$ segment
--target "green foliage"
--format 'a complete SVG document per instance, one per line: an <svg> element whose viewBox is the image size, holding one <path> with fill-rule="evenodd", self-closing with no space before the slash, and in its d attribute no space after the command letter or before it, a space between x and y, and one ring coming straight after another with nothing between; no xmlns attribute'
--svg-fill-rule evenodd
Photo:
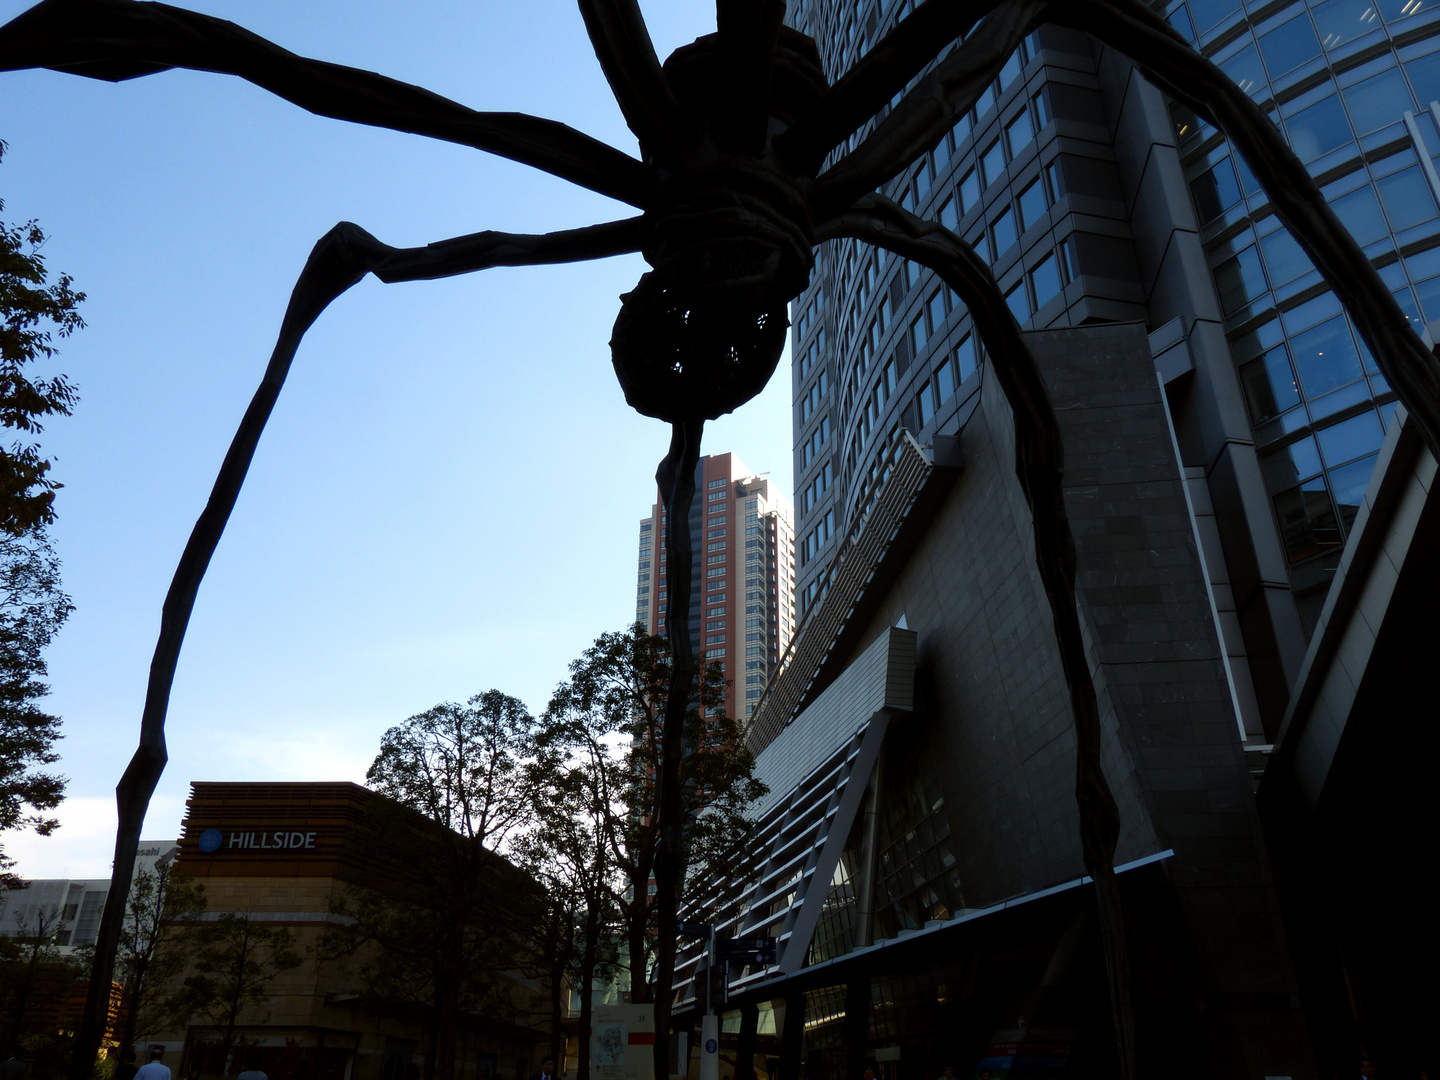
<svg viewBox="0 0 1440 1080"><path fill-rule="evenodd" d="M48 835L59 823L43 813L56 807L63 798L65 779L40 768L59 759L52 746L60 735L60 718L38 708L37 701L49 692L42 679L48 670L42 653L73 609L69 597L61 590L58 561L43 534L17 537L0 532L0 832L27 826ZM0 848L0 889L15 882L6 872L10 863Z"/></svg>
<svg viewBox="0 0 1440 1080"><path fill-rule="evenodd" d="M367 784L374 790L419 813L445 829L493 847L529 816L531 803L524 762L530 751L535 723L522 702L493 689L470 698L466 705L443 703L385 731L379 753L367 772Z"/></svg>
<svg viewBox="0 0 1440 1080"><path fill-rule="evenodd" d="M43 432L43 418L69 414L76 400L75 386L62 374L32 378L28 366L55 356L54 337L65 337L84 325L77 309L85 294L75 292L67 274L51 282L40 250L46 237L34 220L17 227L0 221L0 429L25 436L0 449L0 831L29 826L44 834L56 828L56 820L43 814L61 802L65 783L62 777L36 769L58 760L52 746L59 737L60 719L39 709L35 702L47 693L43 652L73 608L60 586L59 565L44 530L54 517L53 503L59 483L50 478L51 461L43 457L33 437ZM11 863L0 849L0 889L16 880L7 873ZM0 140L0 159L6 145Z"/></svg>
<svg viewBox="0 0 1440 1080"><path fill-rule="evenodd" d="M336 910L354 923L329 935L328 955L355 957L370 994L385 1001L421 1006L431 1014L431 1041L426 1054L426 1079L453 1077L460 1017L468 1011L496 1019L515 1019L514 983L500 974L531 966L525 942L528 925L541 917L544 897L494 849L532 819L534 780L526 764L533 752L534 720L519 700L492 689L471 698L466 704L442 703L387 730L367 775L368 786L392 802L376 801L365 825L365 851L377 868L377 880L349 892Z"/></svg>
<svg viewBox="0 0 1440 1080"><path fill-rule="evenodd" d="M42 419L54 415L69 415L77 399L76 388L64 373L32 378L26 368L38 359L52 359L56 352L55 337L65 338L85 325L77 310L86 294L74 291L72 278L64 273L51 283L41 250L47 237L33 219L21 226L0 222L0 427L32 437L43 431ZM0 530L17 537L53 522L54 491L62 485L50 478L51 462L42 456L36 443L22 439L0 449ZM6 146L0 140L0 159Z"/></svg>
<svg viewBox="0 0 1440 1080"><path fill-rule="evenodd" d="M279 975L300 965L304 958L295 948L293 935L288 927L267 925L250 919L244 913L225 913L214 922L200 923L194 931L193 973L186 978L172 1005L178 1013L199 1017L220 1032L220 1063L227 1068L236 1028L245 1014L256 1011L268 1001L270 984ZM253 1022L263 1022L263 1017L253 1016Z"/></svg>
<svg viewBox="0 0 1440 1080"><path fill-rule="evenodd" d="M120 1021L119 1045L126 1046L164 1027L176 1016L176 1006L189 1005L188 992L176 993L179 980L192 961L199 942L197 918L207 905L204 885L174 870L172 861L159 863L152 872L140 872L132 885L116 956L115 977L125 989L125 999Z"/></svg>
<svg viewBox="0 0 1440 1080"><path fill-rule="evenodd" d="M658 839L658 793L655 781L660 769L660 741L670 676L669 644L637 624L626 632L604 634L570 666L570 678L558 687L545 714L546 738L568 747L575 760L567 767L595 773L593 746L609 745L618 762L614 780L607 781L609 865L628 949L632 1001L651 1000L646 982L653 937L654 901L648 894ZM754 759L743 740L740 725L723 711L727 681L719 664L705 666L685 717L682 808L688 822L684 837L687 891L684 901L696 919L721 915L736 897L707 894L703 884L714 880L743 881L753 852L753 824L744 817L747 807L767 790L754 776Z"/></svg>

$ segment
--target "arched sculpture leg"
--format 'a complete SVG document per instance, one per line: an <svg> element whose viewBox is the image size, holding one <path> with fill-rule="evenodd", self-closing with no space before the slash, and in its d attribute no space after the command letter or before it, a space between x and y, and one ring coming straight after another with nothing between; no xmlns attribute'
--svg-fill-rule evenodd
<svg viewBox="0 0 1440 1080"><path fill-rule="evenodd" d="M45 68L115 82L180 67L238 76L318 115L427 136L473 147L518 161L640 207L653 191L654 177L640 161L561 123L519 113L480 112L418 87L368 71L298 56L231 22L160 3L131 0L44 0L0 28L0 71Z"/></svg>
<svg viewBox="0 0 1440 1080"><path fill-rule="evenodd" d="M657 965L654 1009L656 1077L668 1075L669 1024L674 995L671 990L675 963L679 893L683 868L683 833L686 824L681 793L684 724L697 669L689 626L690 592L693 561L693 547L689 521L704 420L674 422L670 449L657 470L657 481L663 496L667 592L667 635L671 656L671 672L662 725L660 772L658 794L658 842L655 858L657 929ZM643 978L645 973L632 973L632 978Z"/></svg>
<svg viewBox="0 0 1440 1080"><path fill-rule="evenodd" d="M178 658L199 587L237 499L260 439L304 334L329 304L370 272L388 282L446 277L498 266L582 261L635 251L639 244L639 218L589 228L534 236L487 232L445 241L422 248L398 249L385 245L354 224L340 223L316 244L293 291L270 362L225 455L207 503L190 534L163 605L160 632L152 660L142 716L139 745L116 789L119 823L110 888L102 916L85 1010L76 1035L71 1080L88 1080L102 1036L109 1005L115 956L129 892L140 834L151 797L167 761L164 726Z"/></svg>
<svg viewBox="0 0 1440 1080"><path fill-rule="evenodd" d="M959 296L969 311L1014 415L1016 446L1016 474L1031 511L1037 567L1050 605L1060 656L1070 695L1077 746L1076 787L1083 859L1095 885L1122 1075L1127 1080L1135 1076L1134 1031L1129 964L1121 904L1113 867L1120 826L1118 807L1103 771L1099 708L1080 625L1075 592L1076 552L1063 500L1063 449L1059 424L1037 366L990 271L969 246L945 228L912 215L886 198L871 196L817 227L817 239L853 237L930 268Z"/></svg>
<svg viewBox="0 0 1440 1080"><path fill-rule="evenodd" d="M1353 318L1381 370L1417 423L1432 453L1440 459L1440 361L1419 339L1381 277L1330 207L1311 176L1265 113L1221 69L1197 52L1161 18L1139 0L1068 0L1051 8L1050 19L1086 32L1130 58L1151 82L1219 128L1243 156L1283 222Z"/></svg>

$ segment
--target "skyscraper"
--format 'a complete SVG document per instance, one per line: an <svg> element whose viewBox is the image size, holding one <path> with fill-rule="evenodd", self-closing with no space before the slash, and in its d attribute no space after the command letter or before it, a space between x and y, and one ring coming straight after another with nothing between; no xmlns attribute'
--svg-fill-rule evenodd
<svg viewBox="0 0 1440 1080"><path fill-rule="evenodd" d="M1026 40L976 106L924 161L887 184L886 195L961 234L989 262L1016 316L1028 330L1138 320L1149 330L1191 488L1212 507L1206 552L1246 729L1260 743L1276 732L1396 401L1351 323L1223 137L1144 82L1128 62L1075 32L1048 26ZM1440 181L1432 155L1440 153L1440 9L1427 2L1339 0L1241 5L1240 0L1193 0L1162 5L1171 23L1268 110L1390 286L1418 332L1440 315ZM827 571L865 493L901 428L925 443L952 429L981 354L967 314L928 271L846 239L821 246L811 288L793 305L798 591L802 613L825 585ZM815 37L833 79L912 9L914 1L805 0L790 7L792 23Z"/></svg>
<svg viewBox="0 0 1440 1080"><path fill-rule="evenodd" d="M1080 33L1048 25L1031 35L938 146L887 184L883 193L968 240L992 268L1054 402L1065 453L1064 501L1074 532L1077 613L1101 719L1104 771L1118 808L1117 879L1128 935L1140 1075L1307 1076L1354 1071L1363 1047L1396 1072L1420 1070L1440 1018L1440 995L1410 974L1437 962L1432 898L1415 873L1415 851L1440 833L1433 788L1440 535L1435 463L1346 316L1223 137L1145 82L1131 62ZM1016 422L964 309L930 272L860 243L822 243L811 285L792 307L799 628L789 659L757 705L747 737L770 793L755 809L764 863L717 933L772 938L777 960L726 972L737 1054L777 1055L784 1080L845 1080L873 1061L886 1080L956 1071L1117 1076L1107 974L1077 827L1073 708L1050 605L1034 560L1034 519L1015 472ZM1166 1L1152 5L1269 112L1423 336L1440 313L1440 103L1440 9L1420 0ZM915 0L796 0L787 17L816 41L832 82L912 12ZM699 1013L709 960L695 943L676 972L682 1005ZM830 153L830 166L873 132L882 115Z"/></svg>
<svg viewBox="0 0 1440 1080"><path fill-rule="evenodd" d="M691 512L691 533L695 551L690 616L691 637L698 658L720 663L730 685L725 706L728 715L747 720L790 642L795 626L793 512L785 495L764 475L753 475L734 454L702 456L696 469L696 493ZM669 586L665 571L664 533L666 524L662 501L658 497L650 515L639 523L636 620L653 634L665 634Z"/></svg>

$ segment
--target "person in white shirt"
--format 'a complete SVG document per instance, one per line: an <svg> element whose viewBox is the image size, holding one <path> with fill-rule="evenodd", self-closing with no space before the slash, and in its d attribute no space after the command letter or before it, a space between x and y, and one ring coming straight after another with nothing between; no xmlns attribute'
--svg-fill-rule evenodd
<svg viewBox="0 0 1440 1080"><path fill-rule="evenodd" d="M171 1070L163 1063L164 1049L159 1047L151 1049L150 1060L138 1069L135 1075L135 1080L171 1080Z"/></svg>
<svg viewBox="0 0 1440 1080"><path fill-rule="evenodd" d="M261 1069L262 1059L259 1050L252 1049L247 1054L245 1061L245 1069L237 1075L236 1080L268 1080L268 1075Z"/></svg>

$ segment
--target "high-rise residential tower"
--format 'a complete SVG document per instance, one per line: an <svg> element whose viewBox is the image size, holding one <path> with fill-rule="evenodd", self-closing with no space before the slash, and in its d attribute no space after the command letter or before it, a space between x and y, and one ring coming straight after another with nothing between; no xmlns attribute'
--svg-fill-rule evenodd
<svg viewBox="0 0 1440 1080"><path fill-rule="evenodd" d="M696 656L720 664L730 684L725 705L726 713L743 721L748 719L768 680L788 648L795 626L793 512L785 495L764 475L753 475L734 454L702 456L696 469L696 492L691 513L691 532L695 553L691 589L690 625ZM650 633L665 634L669 587L665 569L664 535L666 524L663 504L658 497L650 516L640 521L636 618Z"/></svg>
<svg viewBox="0 0 1440 1080"><path fill-rule="evenodd" d="M1262 742L1276 731L1395 405L1393 393L1334 297L1222 136L1144 82L1129 63L1078 33L1048 26L1026 40L973 110L921 162L887 184L885 194L965 237L989 263L1022 326L1037 329L1139 320L1150 330L1185 465L1202 502L1213 505L1211 568L1247 731ZM1427 0L1339 0L1247 3L1236 0L1172 0L1155 8L1268 110L1420 332L1440 314L1440 181L1432 155L1440 153L1440 8ZM930 272L849 239L821 245L811 287L794 305L793 371L797 529L797 593L802 613L824 586L833 556L901 428L925 444L954 427L981 354L967 314ZM791 23L815 37L832 80L908 13L914 0L803 0L790 6Z"/></svg>

